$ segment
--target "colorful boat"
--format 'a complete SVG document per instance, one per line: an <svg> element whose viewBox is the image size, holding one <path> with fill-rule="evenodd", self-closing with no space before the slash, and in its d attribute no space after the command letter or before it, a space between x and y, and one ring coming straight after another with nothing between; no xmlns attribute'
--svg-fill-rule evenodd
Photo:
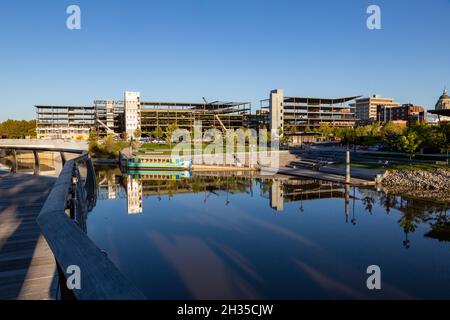
<svg viewBox="0 0 450 320"><path fill-rule="evenodd" d="M187 170L191 169L192 165L192 160L185 161L179 158L172 158L156 157L142 156L138 157L136 156L129 159L127 165L129 169L139 170L152 169L177 170Z"/></svg>
<svg viewBox="0 0 450 320"><path fill-rule="evenodd" d="M191 171L180 171L155 170L129 170L127 174L136 179L149 180L155 180L159 181L164 180L176 180L189 179L193 177Z"/></svg>

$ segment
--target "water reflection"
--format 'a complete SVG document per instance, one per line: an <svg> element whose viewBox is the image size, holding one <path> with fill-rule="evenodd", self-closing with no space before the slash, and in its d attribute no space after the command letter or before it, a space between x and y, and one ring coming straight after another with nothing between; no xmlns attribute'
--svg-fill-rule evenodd
<svg viewBox="0 0 450 320"><path fill-rule="evenodd" d="M282 176L268 177L246 172L229 173L219 172L202 173L176 172L132 172L123 175L117 168L97 170L98 203L88 220L89 235L111 258L125 274L133 280L150 299L220 298L379 298L450 297L450 253L448 242L450 237L449 206L386 193L372 188L352 188L335 183ZM383 271L383 292L369 292L365 286L367 265L379 264Z"/></svg>
<svg viewBox="0 0 450 320"><path fill-rule="evenodd" d="M414 232L419 224L426 224L431 228L424 236L442 241L450 241L450 219L449 214L450 204L438 203L396 195L388 194L373 188L353 188L336 183L318 180L292 178L287 176L277 176L268 178L254 173L244 172L223 173L219 172L200 172L194 173L187 171L131 171L124 175L118 168L108 168L102 167L97 168L98 196L100 200L113 200L118 198L127 199L127 214L138 214L143 213L143 199L147 197L156 197L160 202L164 195L171 199L175 194L203 193L205 204L211 195L217 196L220 191L225 193L224 205L230 205L229 195L238 193L253 194L253 180L259 188L260 196L269 200L269 206L276 211L284 212L284 203L298 202L300 212L304 212L303 204L307 201L334 198L340 198L344 200L344 208L345 222L357 226L357 216L355 210L355 201L359 201L363 204L365 213L372 215L375 203L380 205L388 216L393 208L397 210L403 214L398 221L399 226L403 228L405 235L404 246L409 248L408 234Z"/></svg>

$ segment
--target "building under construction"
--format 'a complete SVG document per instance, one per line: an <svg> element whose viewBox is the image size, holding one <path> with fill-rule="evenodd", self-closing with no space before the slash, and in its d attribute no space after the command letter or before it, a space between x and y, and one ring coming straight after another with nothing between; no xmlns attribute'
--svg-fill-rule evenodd
<svg viewBox="0 0 450 320"><path fill-rule="evenodd" d="M356 122L355 109L347 103L361 96L355 96L336 98L304 97L285 96L282 89L272 90L269 99L261 100L261 108L259 112L261 122L269 129L279 131L291 136L294 144L300 144L303 142L315 141L314 135L313 131L324 125L331 127L354 127Z"/></svg>
<svg viewBox="0 0 450 320"><path fill-rule="evenodd" d="M62 138L74 138L78 137L83 138L87 138L92 128L96 126L96 121L95 106L55 106L37 105L36 108L37 116L36 123L36 132L38 138L61 139Z"/></svg>
<svg viewBox="0 0 450 320"><path fill-rule="evenodd" d="M145 137L152 135L159 128L163 133L169 125L173 124L182 129L192 130L195 124L201 124L203 130L215 128L225 131L229 129L235 129L247 126L251 111L251 102L223 102L219 101L198 103L192 102L147 102L141 101L139 92L125 92L123 100L116 101L112 100L95 100L93 106L60 106L36 105L37 119L37 126L36 130L38 138L61 139L87 139L91 131L94 127L100 136L113 135L120 135L126 132L128 137L133 137L138 127Z"/></svg>
<svg viewBox="0 0 450 320"><path fill-rule="evenodd" d="M95 126L98 132L103 133L110 134L121 133L125 131L124 113L125 113L124 105L124 101L100 100L94 101L95 113L95 118L96 122Z"/></svg>
<svg viewBox="0 0 450 320"><path fill-rule="evenodd" d="M196 123L201 123L202 129L205 130L213 128L219 128L220 130L235 129L246 127L251 110L251 104L248 102L225 102L215 101L210 103L191 103L169 102L142 102L141 113L141 128L143 132L151 133L160 128L163 132L170 124L175 124L180 128L191 131Z"/></svg>
<svg viewBox="0 0 450 320"><path fill-rule="evenodd" d="M201 124L203 131L214 128L224 131L246 127L257 129L263 127L272 130L282 130L286 134L293 136L293 143L303 143L313 135L313 130L324 124L334 127L354 127L356 119L354 106L346 104L359 96L330 99L326 98L316 98L284 96L284 91L279 89L270 92L270 98L261 101L261 109L251 115L251 102L226 102L220 101L204 102L151 102L141 101L140 92L125 92L123 100L116 101L110 100L95 100L93 106L36 106L37 116L37 137L42 138L57 138L86 139L94 127L101 136L110 135L121 135L125 133L128 138L134 137L139 128L143 136L150 136L157 137L164 133L169 125L175 125L179 128L191 131L196 124Z"/></svg>

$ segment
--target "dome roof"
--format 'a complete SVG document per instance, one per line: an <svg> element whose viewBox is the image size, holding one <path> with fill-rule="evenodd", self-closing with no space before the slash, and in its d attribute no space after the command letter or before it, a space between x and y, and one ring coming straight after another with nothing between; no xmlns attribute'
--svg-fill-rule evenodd
<svg viewBox="0 0 450 320"><path fill-rule="evenodd" d="M450 97L449 97L447 89L444 89L443 93L436 104L435 109L437 110L450 109Z"/></svg>

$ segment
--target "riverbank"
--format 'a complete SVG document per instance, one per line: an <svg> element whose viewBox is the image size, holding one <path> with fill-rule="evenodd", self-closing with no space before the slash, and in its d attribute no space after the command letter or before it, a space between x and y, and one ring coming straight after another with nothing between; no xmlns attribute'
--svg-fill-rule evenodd
<svg viewBox="0 0 450 320"><path fill-rule="evenodd" d="M411 197L436 201L439 202L450 202L450 170L439 168L426 170L422 169L410 170L400 170L390 171L385 177L382 182L383 188L389 193L406 195Z"/></svg>

